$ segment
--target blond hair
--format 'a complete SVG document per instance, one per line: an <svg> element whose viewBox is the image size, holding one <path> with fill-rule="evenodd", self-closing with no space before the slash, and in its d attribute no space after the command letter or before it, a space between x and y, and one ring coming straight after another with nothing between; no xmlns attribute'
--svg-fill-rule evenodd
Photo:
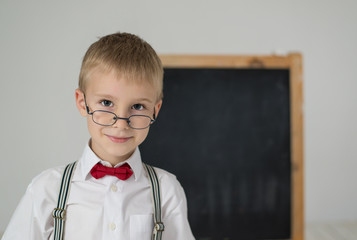
<svg viewBox="0 0 357 240"><path fill-rule="evenodd" d="M114 70L118 77L122 77L126 80L141 84L144 83L148 83L156 89L157 93L157 101L163 98L163 69L161 61L153 48L149 44L139 37L135 35L127 33L115 33L101 38L90 46L83 59L79 77L79 89L84 92L86 91L86 86L91 74L95 69L99 68L103 71L110 71Z"/></svg>

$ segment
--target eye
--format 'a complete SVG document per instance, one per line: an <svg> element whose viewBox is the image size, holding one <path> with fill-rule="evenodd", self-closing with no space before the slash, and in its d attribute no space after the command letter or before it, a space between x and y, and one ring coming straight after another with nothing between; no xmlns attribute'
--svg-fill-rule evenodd
<svg viewBox="0 0 357 240"><path fill-rule="evenodd" d="M102 100L100 103L103 105L101 106L108 107L112 107L113 105L113 103L111 101L107 100Z"/></svg>
<svg viewBox="0 0 357 240"><path fill-rule="evenodd" d="M139 111L144 109L145 107L141 104L134 104L132 107L132 109L137 110Z"/></svg>

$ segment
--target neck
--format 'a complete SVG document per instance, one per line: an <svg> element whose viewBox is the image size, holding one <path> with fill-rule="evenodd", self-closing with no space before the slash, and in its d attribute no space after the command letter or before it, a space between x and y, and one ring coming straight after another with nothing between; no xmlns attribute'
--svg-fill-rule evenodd
<svg viewBox="0 0 357 240"><path fill-rule="evenodd" d="M135 150L135 148L133 151L123 154L124 155L118 154L111 154L105 151L99 146L92 142L92 139L89 144L89 145L92 150L97 156L99 158L104 161L109 162L112 166L113 167L120 163L121 163L129 159L133 154Z"/></svg>

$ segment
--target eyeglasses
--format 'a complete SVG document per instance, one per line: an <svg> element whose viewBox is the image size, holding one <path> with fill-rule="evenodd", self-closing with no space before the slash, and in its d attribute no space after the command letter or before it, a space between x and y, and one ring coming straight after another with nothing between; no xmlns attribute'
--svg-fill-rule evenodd
<svg viewBox="0 0 357 240"><path fill-rule="evenodd" d="M89 107L87 105L85 96L84 95L84 99L86 107L87 113L92 116L92 118L93 122L99 125L104 126L110 126L114 125L117 121L118 119L127 121L128 124L130 128L139 130L148 128L149 126L155 122L155 114L153 115L153 119L146 115L132 115L127 118L123 118L119 117L114 113L109 111L101 110L96 110L92 112L89 111Z"/></svg>

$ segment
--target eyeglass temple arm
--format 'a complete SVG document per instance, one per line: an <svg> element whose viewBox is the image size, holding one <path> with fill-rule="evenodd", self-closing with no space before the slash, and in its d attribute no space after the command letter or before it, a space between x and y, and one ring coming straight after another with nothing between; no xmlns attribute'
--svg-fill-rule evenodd
<svg viewBox="0 0 357 240"><path fill-rule="evenodd" d="M90 114L88 105L87 105L86 101L85 94L83 93L85 105L87 113L88 114Z"/></svg>
<svg viewBox="0 0 357 240"><path fill-rule="evenodd" d="M155 106L154 109L153 118L152 122L156 121Z"/></svg>

